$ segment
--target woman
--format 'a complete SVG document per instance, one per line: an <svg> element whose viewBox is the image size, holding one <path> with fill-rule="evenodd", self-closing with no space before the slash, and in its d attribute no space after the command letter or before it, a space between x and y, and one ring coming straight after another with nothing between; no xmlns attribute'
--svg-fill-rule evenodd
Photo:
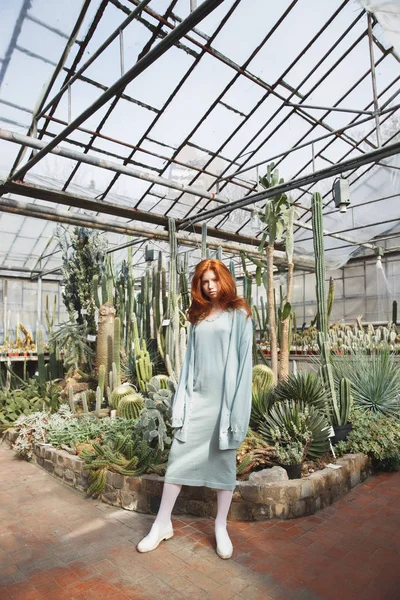
<svg viewBox="0 0 400 600"><path fill-rule="evenodd" d="M253 329L250 308L244 299L238 297L235 282L230 272L224 264L218 260L206 259L197 264L192 282L192 303L188 313L188 319L191 324L187 349L173 403L172 427L176 429L170 453L161 502L158 514L149 533L137 546L138 552L147 552L155 549L162 540L167 540L173 536L171 514L182 485L203 486L216 489L218 506L215 523L216 551L221 558L227 559L232 556L233 548L227 530L227 517L236 483L236 450L246 436L251 408L252 350Z"/></svg>

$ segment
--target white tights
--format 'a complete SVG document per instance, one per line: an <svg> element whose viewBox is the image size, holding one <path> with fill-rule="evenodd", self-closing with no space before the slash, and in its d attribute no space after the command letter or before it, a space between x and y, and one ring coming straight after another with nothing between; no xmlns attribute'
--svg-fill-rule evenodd
<svg viewBox="0 0 400 600"><path fill-rule="evenodd" d="M179 485L170 483L165 483L163 489L162 497L158 513L154 523L160 526L160 528L166 527L170 524L172 510L183 485ZM233 494L233 490L217 490L217 514L215 522L215 528L216 532L226 530L227 518Z"/></svg>

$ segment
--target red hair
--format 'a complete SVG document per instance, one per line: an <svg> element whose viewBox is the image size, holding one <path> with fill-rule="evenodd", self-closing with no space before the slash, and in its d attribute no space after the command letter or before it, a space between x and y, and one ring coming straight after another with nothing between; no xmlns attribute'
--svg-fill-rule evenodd
<svg viewBox="0 0 400 600"><path fill-rule="evenodd" d="M235 281L230 271L221 261L214 259L206 259L198 263L195 269L192 281L191 290L192 302L187 314L190 323L195 324L208 316L212 308L212 303L203 292L202 287L202 277L207 270L213 270L220 284L220 293L218 300L220 305L223 310L229 309L233 310L243 308L246 312L248 316L251 316L251 310L247 302L242 298L237 296L237 290Z"/></svg>

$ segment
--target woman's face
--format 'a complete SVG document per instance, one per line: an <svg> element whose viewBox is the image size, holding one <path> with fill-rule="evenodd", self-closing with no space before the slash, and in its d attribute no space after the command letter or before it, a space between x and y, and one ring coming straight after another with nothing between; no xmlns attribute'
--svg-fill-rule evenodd
<svg viewBox="0 0 400 600"><path fill-rule="evenodd" d="M205 296L211 300L211 301L216 299L220 296L221 286L216 274L214 270L206 270L202 276L201 281L202 290Z"/></svg>

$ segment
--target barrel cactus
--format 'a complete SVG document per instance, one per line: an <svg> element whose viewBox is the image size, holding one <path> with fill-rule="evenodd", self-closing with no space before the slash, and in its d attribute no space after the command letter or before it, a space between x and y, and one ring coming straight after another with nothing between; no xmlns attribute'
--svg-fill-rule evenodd
<svg viewBox="0 0 400 600"><path fill-rule="evenodd" d="M117 410L117 416L127 419L138 420L140 413L144 407L144 399L142 395L131 390L131 393L121 398L118 403Z"/></svg>
<svg viewBox="0 0 400 600"><path fill-rule="evenodd" d="M137 395L136 390L132 387L128 385L120 385L113 390L111 394L110 401L110 405L112 409L117 409L119 404L122 399L133 395Z"/></svg>
<svg viewBox="0 0 400 600"><path fill-rule="evenodd" d="M253 391L259 392L270 389L274 385L275 381L274 375L272 369L265 365L260 364L253 367L252 376L253 387Z"/></svg>

